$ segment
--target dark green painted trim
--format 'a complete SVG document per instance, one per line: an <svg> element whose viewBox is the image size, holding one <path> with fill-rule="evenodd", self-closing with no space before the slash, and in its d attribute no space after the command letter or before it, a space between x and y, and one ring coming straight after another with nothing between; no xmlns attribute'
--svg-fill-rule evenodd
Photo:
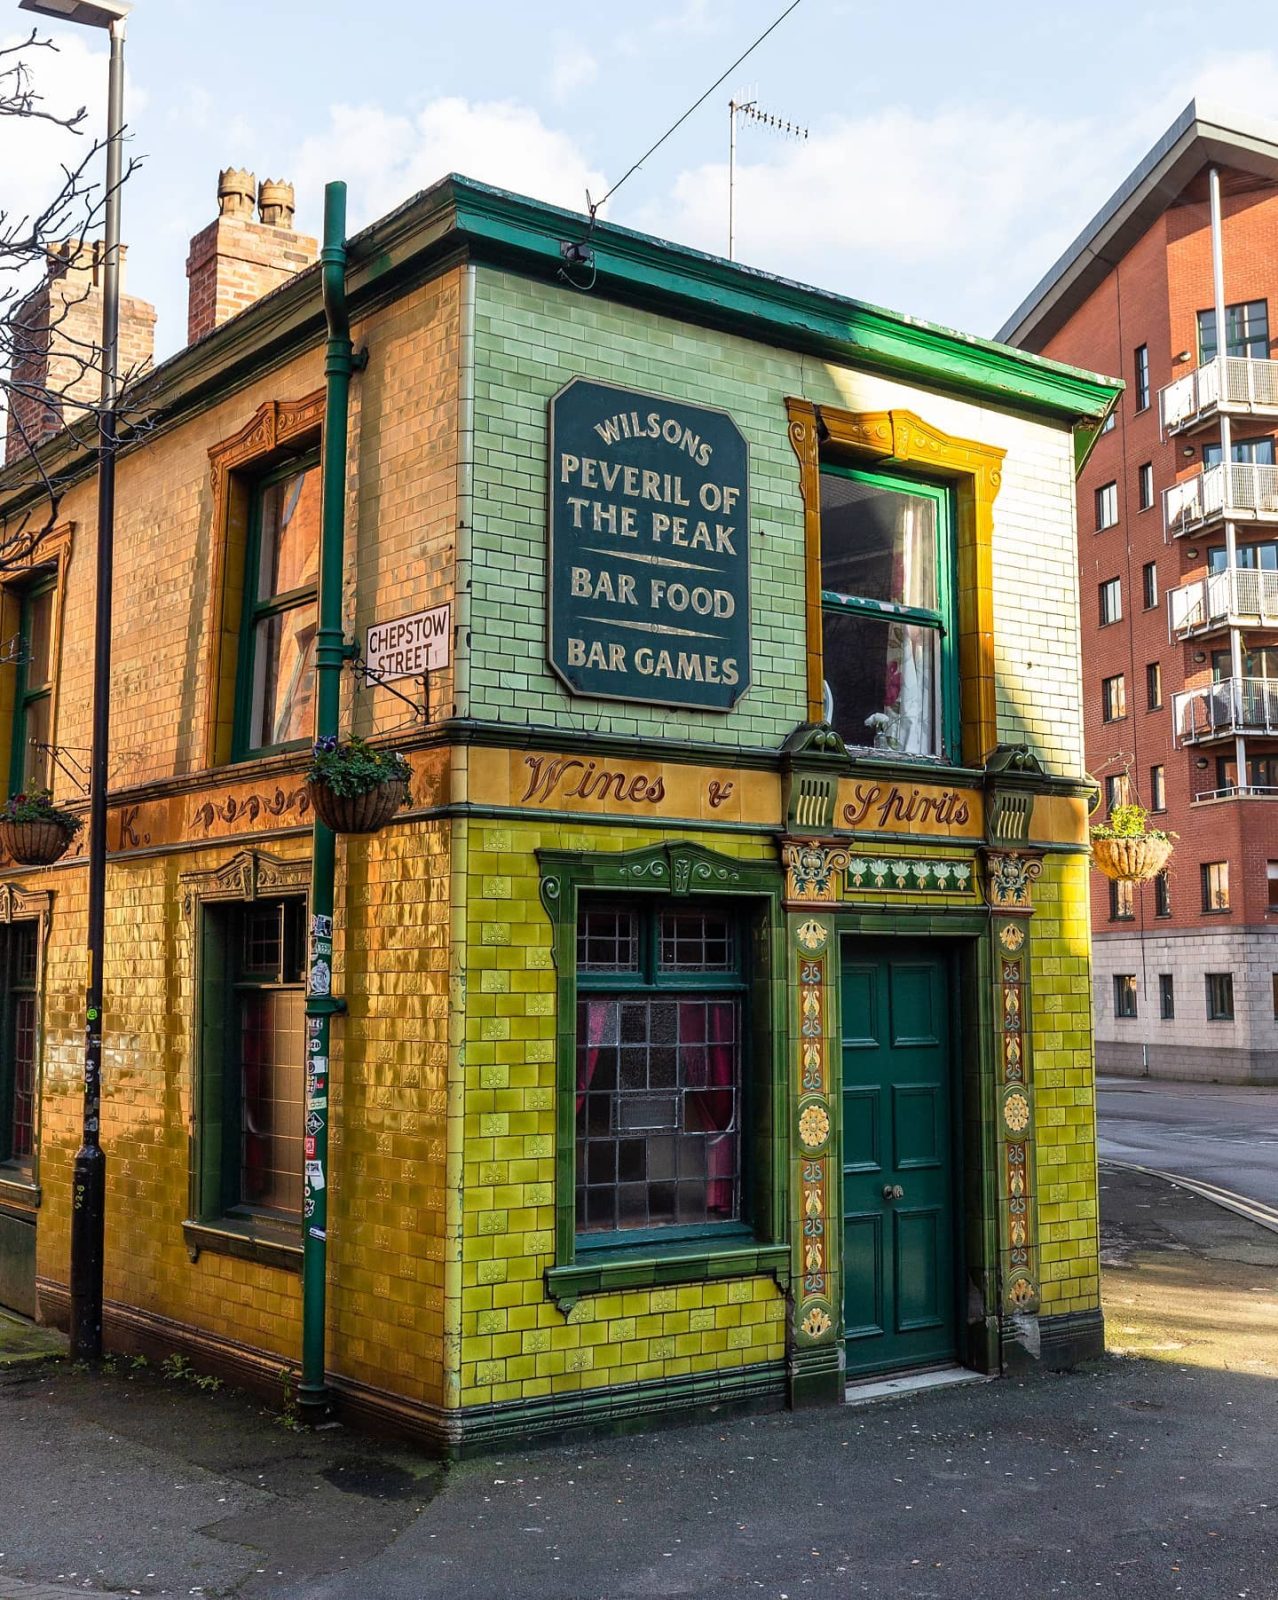
<svg viewBox="0 0 1278 1600"><path fill-rule="evenodd" d="M576 931L579 895L583 890L651 897L732 897L753 913L751 970L758 974L747 998L751 1023L744 1077L752 1108L750 1129L743 1129L743 1155L750 1152L745 1189L753 1202L751 1222L759 1249L784 1245L787 1235L784 1096L786 1023L781 870L778 862L743 861L681 840L614 854L537 850L541 900L552 926L552 954L556 971L556 1259L546 1276L567 1268L597 1273L613 1266L592 1251L587 1261L578 1258L575 1220L576 982ZM701 1259L710 1264L733 1255L733 1245L714 1246L706 1241ZM623 1252L613 1259L617 1269L636 1269L632 1256ZM661 1251L661 1258L668 1267L689 1257ZM691 1277L714 1275L702 1270Z"/></svg>
<svg viewBox="0 0 1278 1600"><path fill-rule="evenodd" d="M845 1401L846 1385L843 1342L839 1339L830 1343L806 1346L798 1345L791 1352L787 1376L789 1405L794 1410L841 1404Z"/></svg>
<svg viewBox="0 0 1278 1600"><path fill-rule="evenodd" d="M773 1276L782 1287L788 1286L790 1250L788 1244L739 1244L706 1237L661 1250L650 1246L646 1254L621 1253L609 1260L592 1261L592 1254L579 1253L575 1263L545 1269L546 1292L565 1313L584 1295L630 1289L715 1281L762 1275Z"/></svg>
<svg viewBox="0 0 1278 1600"><path fill-rule="evenodd" d="M225 1255L300 1274L302 1265L301 1226L291 1229L282 1224L273 1228L268 1222L256 1223L247 1221L238 1226L232 1219L212 1224L187 1219L182 1224L183 1237L193 1262L203 1252Z"/></svg>
<svg viewBox="0 0 1278 1600"><path fill-rule="evenodd" d="M780 1361L730 1369L512 1402L471 1406L442 1414L453 1454L464 1457L534 1437L540 1442L579 1431L620 1432L644 1430L663 1418L675 1425L712 1413L721 1417L726 1411L780 1406L786 1398L786 1363Z"/></svg>
<svg viewBox="0 0 1278 1600"><path fill-rule="evenodd" d="M1018 1375L1044 1368L1051 1370L1071 1370L1087 1362L1102 1358L1105 1352L1103 1313L1097 1309L1081 1312L1036 1317L1037 1349L1012 1324L1005 1324L1002 1333L1002 1359L1005 1372L1010 1375Z"/></svg>

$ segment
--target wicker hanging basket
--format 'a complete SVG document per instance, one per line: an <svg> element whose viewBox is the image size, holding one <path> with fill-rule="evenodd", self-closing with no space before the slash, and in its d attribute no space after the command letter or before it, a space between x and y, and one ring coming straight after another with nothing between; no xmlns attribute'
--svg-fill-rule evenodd
<svg viewBox="0 0 1278 1600"><path fill-rule="evenodd" d="M1172 852L1173 846L1169 838L1147 834L1127 837L1092 838L1091 845L1094 866L1104 875L1114 881L1142 882L1154 878L1164 867Z"/></svg>
<svg viewBox="0 0 1278 1600"><path fill-rule="evenodd" d="M325 824L337 833L368 834L377 832L389 822L407 799L407 788L401 779L395 779L353 796L339 795L326 784L311 780L307 783L307 792L316 813Z"/></svg>
<svg viewBox="0 0 1278 1600"><path fill-rule="evenodd" d="M67 852L76 831L59 821L42 819L26 821L6 820L0 821L0 844L14 861L21 865L32 866L47 866L60 859Z"/></svg>

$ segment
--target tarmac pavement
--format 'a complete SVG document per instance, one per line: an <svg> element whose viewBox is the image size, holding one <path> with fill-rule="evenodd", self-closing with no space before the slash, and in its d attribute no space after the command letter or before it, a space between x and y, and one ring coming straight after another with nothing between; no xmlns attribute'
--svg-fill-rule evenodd
<svg viewBox="0 0 1278 1600"><path fill-rule="evenodd" d="M0 1600L55 1600L90 1593L324 1600L606 1600L870 1597L952 1600L1064 1595L1278 1599L1278 1236L1150 1176L1106 1169L1102 1196L1110 1356L1081 1373L967 1385L848 1409L706 1421L632 1437L504 1454L444 1470L422 1456L341 1431L294 1433L249 1399L122 1363L104 1377L26 1362L0 1376Z"/></svg>

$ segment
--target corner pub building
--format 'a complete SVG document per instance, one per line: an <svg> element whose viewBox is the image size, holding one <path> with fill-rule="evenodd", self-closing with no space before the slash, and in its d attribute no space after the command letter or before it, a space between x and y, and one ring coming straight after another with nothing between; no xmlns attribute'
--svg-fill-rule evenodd
<svg viewBox="0 0 1278 1600"><path fill-rule="evenodd" d="M410 802L380 834L338 838L329 1109L327 1376L340 1411L452 1451L706 1406L837 1404L862 1376L956 1364L987 1373L1072 1363L1100 1352L1085 779L1082 764L1073 480L1121 385L601 223L588 233L589 263L563 263L561 244L587 240L585 218L451 176L351 240L347 284L356 347L346 458L344 631L364 656L343 678L342 729L399 747L413 764ZM109 1347L168 1353L273 1392L301 1346L300 1260L312 1178L305 1167L303 982L313 823L303 782L312 729L325 330L318 268L295 265L144 380L151 425L119 459L102 1135L108 1161L105 1334ZM0 869L0 940L8 974L0 1083L0 1299L66 1322L72 1159L80 1139L85 869L82 840L54 867ZM89 745L95 460L65 431L44 447L70 485L27 570L5 573L5 731L20 772L29 748L33 597L49 596L47 745L71 753ZM46 517L12 471L0 481L0 515ZM56 798L82 805L66 759L51 764Z"/></svg>

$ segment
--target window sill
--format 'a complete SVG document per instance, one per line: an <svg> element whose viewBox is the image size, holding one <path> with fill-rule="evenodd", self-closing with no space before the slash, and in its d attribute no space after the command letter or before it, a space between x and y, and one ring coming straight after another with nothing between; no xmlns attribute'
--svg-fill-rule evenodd
<svg viewBox="0 0 1278 1600"><path fill-rule="evenodd" d="M41 1206L42 1192L40 1186L16 1168L0 1168L0 1206L10 1206L23 1211L35 1211Z"/></svg>
<svg viewBox="0 0 1278 1600"><path fill-rule="evenodd" d="M303 1252L300 1226L266 1220L242 1221L228 1217L214 1224L187 1220L182 1223L183 1234L190 1258L194 1263L202 1251L229 1256L296 1273L301 1273Z"/></svg>
<svg viewBox="0 0 1278 1600"><path fill-rule="evenodd" d="M664 1248L655 1245L642 1252L632 1252L600 1260L585 1259L545 1270L546 1291L565 1314L583 1295L677 1284L684 1284L770 1274L783 1286L787 1283L791 1249L786 1244L726 1243L717 1248L704 1239Z"/></svg>

